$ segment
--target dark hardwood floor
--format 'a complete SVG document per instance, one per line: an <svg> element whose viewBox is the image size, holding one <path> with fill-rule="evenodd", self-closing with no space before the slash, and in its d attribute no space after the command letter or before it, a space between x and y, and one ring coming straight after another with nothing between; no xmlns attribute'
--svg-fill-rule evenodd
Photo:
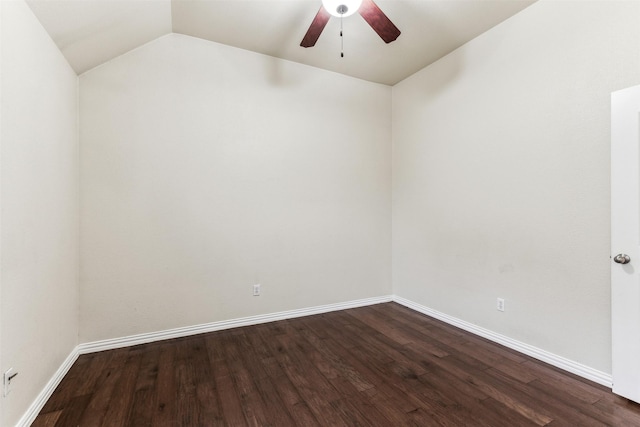
<svg viewBox="0 0 640 427"><path fill-rule="evenodd" d="M33 426L337 426L627 426L640 426L640 406L612 394L610 390L393 303L378 305L194 336L80 356L40 413Z"/></svg>

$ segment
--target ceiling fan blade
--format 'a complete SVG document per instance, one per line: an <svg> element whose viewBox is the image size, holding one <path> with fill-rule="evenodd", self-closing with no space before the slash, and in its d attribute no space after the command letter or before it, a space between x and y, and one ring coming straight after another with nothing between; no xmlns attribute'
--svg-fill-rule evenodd
<svg viewBox="0 0 640 427"><path fill-rule="evenodd" d="M305 48L314 46L326 25L331 15L321 6L319 10L311 24L300 45Z"/></svg>
<svg viewBox="0 0 640 427"><path fill-rule="evenodd" d="M364 19L374 30L382 38L385 43L389 43L397 39L401 32L372 0L363 0L359 12Z"/></svg>

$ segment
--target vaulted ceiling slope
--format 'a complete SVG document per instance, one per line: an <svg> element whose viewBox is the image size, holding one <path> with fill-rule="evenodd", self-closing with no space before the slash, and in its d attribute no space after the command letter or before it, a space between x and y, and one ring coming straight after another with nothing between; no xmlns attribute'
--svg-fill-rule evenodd
<svg viewBox="0 0 640 427"><path fill-rule="evenodd" d="M80 74L145 43L172 32L184 34L264 54L329 70L370 81L390 85L395 84L532 4L536 0L376 0L377 5L403 32L395 42L386 45L358 14L344 19L344 58L340 58L341 42L339 35L340 20L332 17L314 48L300 48L300 41L321 5L321 0L26 0L31 8L76 72Z"/></svg>

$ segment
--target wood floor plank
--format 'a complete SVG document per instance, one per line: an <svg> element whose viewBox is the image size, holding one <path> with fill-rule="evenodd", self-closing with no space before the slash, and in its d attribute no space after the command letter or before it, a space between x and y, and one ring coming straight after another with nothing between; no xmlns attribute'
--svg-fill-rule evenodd
<svg viewBox="0 0 640 427"><path fill-rule="evenodd" d="M621 426L640 426L640 405L618 396L607 396L594 404L595 407L608 414L611 421L610 425Z"/></svg>
<svg viewBox="0 0 640 427"><path fill-rule="evenodd" d="M383 363L395 362L405 368L405 372L411 372L419 376L424 372L419 360L405 354L407 346L412 344L412 342L400 347L397 342L361 321L357 320L341 329L345 332L340 332L340 343L347 341L355 343L350 347L355 347L366 350L367 355L366 359L370 361L372 357ZM328 326L321 325L326 329Z"/></svg>
<svg viewBox="0 0 640 427"><path fill-rule="evenodd" d="M142 358L142 354L130 352L125 364L122 368L121 374L113 388L110 398L108 408L102 421L102 425L121 426L126 425L129 415L131 411L134 398L136 381Z"/></svg>
<svg viewBox="0 0 640 427"><path fill-rule="evenodd" d="M37 417L37 419L32 423L31 427L54 427L57 421L62 414L63 410L59 410L53 412L43 413Z"/></svg>
<svg viewBox="0 0 640 427"><path fill-rule="evenodd" d="M348 425L336 413L331 406L331 402L342 397L337 391L295 345L291 338L286 335L275 335L276 340L267 341L268 337L263 337L272 350L273 354L277 357L285 373L315 417L321 425L344 426Z"/></svg>
<svg viewBox="0 0 640 427"><path fill-rule="evenodd" d="M145 426L152 426L152 422L154 399L154 392L149 388L144 388L135 390L131 410L126 425Z"/></svg>
<svg viewBox="0 0 640 427"><path fill-rule="evenodd" d="M239 328L80 356L32 424L36 427L189 426L375 426L527 427L532 426L640 426L640 406L614 395L606 388L394 303L382 304Z"/></svg>
<svg viewBox="0 0 640 427"><path fill-rule="evenodd" d="M529 399L524 396L517 393L518 391L498 383L498 381L484 374L485 369L477 369L452 356L448 356L444 358L430 358L433 363L460 379L469 383L476 387L481 391L511 409L517 412L526 418L541 426L545 425L553 420L544 408L532 407Z"/></svg>
<svg viewBox="0 0 640 427"><path fill-rule="evenodd" d="M191 358L196 359L203 352L203 348L199 344L199 337L192 337L176 342L176 350L174 362L174 371L175 397L176 401L175 408L175 416L179 425L196 425L199 418L199 410L197 394L197 386L199 379L196 374L197 363L193 363Z"/></svg>
<svg viewBox="0 0 640 427"><path fill-rule="evenodd" d="M156 384L158 372L158 364L160 353L157 348L158 344L146 347L145 351L141 353L141 360L135 386L135 393L127 425L146 426L151 426L156 398L157 392Z"/></svg>
<svg viewBox="0 0 640 427"><path fill-rule="evenodd" d="M332 406L337 409L343 419L350 425L360 425L364 426L377 425L392 425L391 421L386 417L370 402L365 399L351 398L344 398L339 400L332 402Z"/></svg>
<svg viewBox="0 0 640 427"><path fill-rule="evenodd" d="M212 378L214 382L218 401L225 421L230 425L245 425L246 421L243 414L237 389L232 379L231 375L222 343L223 334L216 333L206 335L204 338L208 356Z"/></svg>
<svg viewBox="0 0 640 427"><path fill-rule="evenodd" d="M226 424L224 415L220 401L218 391L214 380L200 382L197 386L196 392L199 410L199 416L197 425L204 426L225 426Z"/></svg>
<svg viewBox="0 0 640 427"><path fill-rule="evenodd" d="M374 329L369 327L356 319L350 318L354 321L339 327L333 322L333 318L322 317L314 323L310 323L305 319L301 319L313 332L320 336L325 335L324 339L339 342L343 348L350 349L357 347L361 348L366 347L371 343L370 336L374 334L384 336ZM392 356L382 351L371 351L369 357L374 359L382 363L388 363L394 360ZM337 318L348 317L340 313L335 313Z"/></svg>
<svg viewBox="0 0 640 427"><path fill-rule="evenodd" d="M318 358L318 364L325 365L331 368L331 376L341 376L351 383L357 391L363 391L374 387L375 385L366 378L361 372L364 369L357 369L358 363L354 361L350 354L346 349L342 349L334 340L322 340L311 332L305 329L300 331L301 336L305 338L314 348L317 352Z"/></svg>
<svg viewBox="0 0 640 427"><path fill-rule="evenodd" d="M183 358L185 363L194 366L190 373L194 376L193 381L195 389L190 401L196 405L198 409L193 415L195 420L197 416L197 425L217 426L221 426L225 425L224 416L219 394L218 392L212 366L210 354L205 336L198 336L190 338L190 350L185 354L177 354L178 361L176 364Z"/></svg>
<svg viewBox="0 0 640 427"><path fill-rule="evenodd" d="M78 385L75 391L76 395L85 395L93 393L98 383L101 379L100 376L104 369L110 362L114 356L114 352L101 352L88 355L91 361L85 371L87 373L78 378Z"/></svg>
<svg viewBox="0 0 640 427"><path fill-rule="evenodd" d="M276 357L271 352L268 345L263 341L259 332L260 328L256 328L254 333L248 335L248 339L256 348L262 363L262 367L266 375L269 379L282 403L294 421L300 425L317 426L319 424L309 408L300 395L298 391L280 365Z"/></svg>
<svg viewBox="0 0 640 427"><path fill-rule="evenodd" d="M468 342L470 335L461 330L434 319L429 318L423 314L411 311L403 307L398 307L397 303L389 310L398 310L395 314L387 313L386 322L390 319L395 322L401 322L406 326L426 336L434 339L439 343L448 344L453 342L460 343ZM430 319L426 323L424 319Z"/></svg>
<svg viewBox="0 0 640 427"><path fill-rule="evenodd" d="M548 365L540 363L534 363L531 361L526 361L520 365L522 369L528 371L543 383L560 388L570 395L587 403L594 403L601 399L607 392L594 388L593 384L590 384L565 372L561 372Z"/></svg>
<svg viewBox="0 0 640 427"><path fill-rule="evenodd" d="M374 330L369 331L357 325L350 325L349 328L357 328L357 331L352 331L351 340L357 344L349 346L345 345L341 335L333 336L334 340L324 340L331 344L331 351L345 360L357 371L360 378L364 375L369 379L367 386L360 383L354 383L359 392L374 386L379 386L382 381L399 381L408 377L415 377L424 372L423 368L420 363L405 356L403 348L398 347L399 352L388 343L392 340L381 334L376 334ZM372 354L385 354L392 357L379 358L372 357ZM390 375L391 379L384 379ZM354 337L359 337L357 341Z"/></svg>
<svg viewBox="0 0 640 427"><path fill-rule="evenodd" d="M153 410L152 419L152 425L157 426L171 426L175 419L175 382L174 363L176 348L174 340L170 340L158 348L158 370L156 384L156 393Z"/></svg>
<svg viewBox="0 0 640 427"><path fill-rule="evenodd" d="M219 394L221 405L225 419L231 425L246 425L244 414L242 410L241 401L234 382L230 376L223 376L216 378L216 388L219 390L225 390Z"/></svg>
<svg viewBox="0 0 640 427"><path fill-rule="evenodd" d="M491 416L491 427L511 427L515 426L522 427L533 427L537 425L536 423L532 421L490 397L480 402L480 405L488 409L488 411L476 411L484 416Z"/></svg>
<svg viewBox="0 0 640 427"><path fill-rule="evenodd" d="M91 397L90 395L82 395L73 397L69 403L62 412L57 420L55 424L56 427L62 427L79 425L79 421L81 418Z"/></svg>
<svg viewBox="0 0 640 427"><path fill-rule="evenodd" d="M362 343L361 348L366 349L369 354L372 350L385 355L394 363L404 368L407 372L411 372L417 375L424 373L424 369L420 361L407 354L407 346L400 346L396 344L384 334L376 333L368 331L363 331L360 327L360 332L354 328L350 332L361 337Z"/></svg>
<svg viewBox="0 0 640 427"><path fill-rule="evenodd" d="M581 416L585 416L595 421L593 425L607 425L612 419L610 414L596 406L591 404L584 404L579 400L567 393L564 388L558 388L537 380L529 384L531 388L539 391L553 397L558 402L563 403L566 408L571 408L574 412L579 412ZM572 416L567 419L574 419L574 417Z"/></svg>
<svg viewBox="0 0 640 427"><path fill-rule="evenodd" d="M480 374L486 382L495 387L507 387L515 397L517 395L519 400L528 400L528 407L534 407L538 413L549 417L553 420L562 420L575 422L577 425L586 426L600 426L604 425L595 419L585 415L574 407L563 404L557 395L553 395L546 392L542 392L531 386L539 380L536 380L526 385L517 381L497 370L488 370Z"/></svg>
<svg viewBox="0 0 640 427"><path fill-rule="evenodd" d="M401 345L412 342L412 336L407 336L403 330L398 330L388 325L388 323L378 317L366 307L363 310L357 309L345 310L346 313L354 317L364 323L373 327L383 334Z"/></svg>
<svg viewBox="0 0 640 427"><path fill-rule="evenodd" d="M290 425L294 424L269 378L265 371L261 369L261 363L255 363L255 354L244 333L233 336L227 347L230 363L229 365L241 398L243 412L248 422L259 426L280 425Z"/></svg>
<svg viewBox="0 0 640 427"><path fill-rule="evenodd" d="M122 367L126 362L128 355L128 349L119 349L101 353L109 358L105 365L97 380L93 393L81 419L78 425L87 426L100 426L107 411L113 391L120 378L122 371ZM68 384L73 384L74 380L70 379ZM67 377L65 377L64 381L67 381Z"/></svg>
<svg viewBox="0 0 640 427"><path fill-rule="evenodd" d="M262 358L271 356L267 346L261 339L259 335L252 337L249 336L254 334L249 328L243 328L243 334L236 336L240 351L240 355L242 361L253 381L256 390L264 406L266 419L277 426L282 425L294 425L295 423L291 417L287 407L282 400L274 385L268 372L262 363L258 363Z"/></svg>

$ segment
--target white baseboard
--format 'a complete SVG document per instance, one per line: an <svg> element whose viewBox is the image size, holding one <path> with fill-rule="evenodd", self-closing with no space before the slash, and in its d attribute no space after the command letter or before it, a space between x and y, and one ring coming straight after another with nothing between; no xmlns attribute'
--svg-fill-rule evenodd
<svg viewBox="0 0 640 427"><path fill-rule="evenodd" d="M163 340L184 337L209 332L276 321L353 308L388 302L392 301L392 295L369 298L306 308L253 316L179 328L124 337L80 344L77 348L79 354L84 354L142 344Z"/></svg>
<svg viewBox="0 0 640 427"><path fill-rule="evenodd" d="M576 362L472 324L421 305L401 297L389 295L345 302L247 317L173 329L80 344L68 356L16 425L18 427L27 427L31 425L60 382L80 355L169 339L189 336L203 333L288 319L371 305L393 301L409 308L505 346L572 373L610 388L612 384L612 376Z"/></svg>
<svg viewBox="0 0 640 427"><path fill-rule="evenodd" d="M563 357L497 333L462 320L437 311L404 298L393 295L393 301L414 310L454 326L502 345L569 372L607 387L611 388L613 380L611 375Z"/></svg>
<svg viewBox="0 0 640 427"><path fill-rule="evenodd" d="M17 423L15 427L29 427L35 420L37 416L64 377L80 355L75 347L71 352L49 381Z"/></svg>

